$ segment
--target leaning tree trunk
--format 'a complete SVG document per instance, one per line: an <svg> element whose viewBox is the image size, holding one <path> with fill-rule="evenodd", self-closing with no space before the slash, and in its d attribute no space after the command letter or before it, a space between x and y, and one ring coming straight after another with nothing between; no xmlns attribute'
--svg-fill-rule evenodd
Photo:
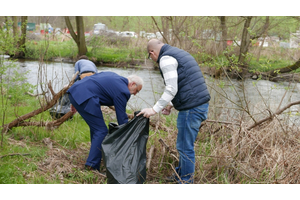
<svg viewBox="0 0 300 200"><path fill-rule="evenodd" d="M66 25L68 28L73 39L76 43L78 48L78 56L85 55L86 55L87 51L86 42L85 43L84 27L83 16L76 16L75 18L76 20L77 36L74 30L72 25L68 16L65 16Z"/></svg>
<svg viewBox="0 0 300 200"><path fill-rule="evenodd" d="M220 20L221 22L220 26L222 33L222 50L225 51L227 47L227 30L226 21L226 17L224 16L220 16Z"/></svg>
<svg viewBox="0 0 300 200"><path fill-rule="evenodd" d="M278 74L287 73L293 71L299 68L300 68L300 58L297 62L292 65L279 69L275 70L273 70L268 74L272 77L276 77Z"/></svg>
<svg viewBox="0 0 300 200"><path fill-rule="evenodd" d="M64 116L59 119L55 120L51 122L37 121L39 122L31 121L25 121L51 108L56 104L60 97L64 95L68 89L72 86L78 73L78 72L73 75L73 76L71 80L67 86L66 86L61 90L57 93L54 92L52 86L51 81L48 82L48 88L52 95L52 99L46 101L46 103L39 108L31 112L21 116L16 116L18 117L14 120L7 124L3 125L2 134L3 134L10 130L14 127L23 126L41 126L46 127L49 129L56 127L58 127L65 121L72 116L74 114L70 111L64 115Z"/></svg>

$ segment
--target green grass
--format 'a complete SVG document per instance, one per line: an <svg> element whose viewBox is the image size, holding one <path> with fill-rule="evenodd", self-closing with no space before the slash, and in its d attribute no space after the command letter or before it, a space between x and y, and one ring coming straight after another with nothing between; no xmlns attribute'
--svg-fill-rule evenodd
<svg viewBox="0 0 300 200"><path fill-rule="evenodd" d="M266 72L271 70L278 69L289 66L290 65L295 63L289 60L279 59L269 59L265 57L261 57L259 61L258 62L253 60L252 59L249 65L250 66L250 70L255 70L261 72Z"/></svg>
<svg viewBox="0 0 300 200"><path fill-rule="evenodd" d="M93 57L97 58L97 61L106 62L116 63L115 62L127 61L128 55L129 54L128 50L115 48L109 48L105 47L100 49L95 49L91 51L91 53L87 54L91 57Z"/></svg>
<svg viewBox="0 0 300 200"><path fill-rule="evenodd" d="M87 56L94 59L98 62L114 63L121 62L126 62L132 59L140 59L144 57L146 52L144 48L134 47L129 47L130 43L122 43L118 42L119 46L106 44L107 42L101 40L101 38L94 39L89 39L93 41L89 42L87 40L87 47L88 49ZM26 46L26 58L31 59L39 59L45 53L44 59L51 59L60 57L63 58L76 58L78 51L77 46L73 40L66 41L62 42L45 40L39 41L27 41Z"/></svg>
<svg viewBox="0 0 300 200"><path fill-rule="evenodd" d="M0 167L0 184L21 184L28 183L25 176L37 170L37 167L35 163L39 161L45 156L46 148L33 146L27 142L23 143L24 142L13 145L9 144L8 140L15 137L16 139L22 137L15 133L13 133L4 137L4 142L1 149L1 156L6 155L10 155L12 156L6 156L1 158ZM17 154L13 156L12 154Z"/></svg>
<svg viewBox="0 0 300 200"><path fill-rule="evenodd" d="M73 40L71 40L63 42L52 41L46 40L42 40L40 41L27 41L26 46L26 52L25 57L31 59L37 59L37 60L41 58L41 56L44 56L44 59L50 59L59 57L66 58L74 58L76 57L78 52L77 47L77 46Z"/></svg>

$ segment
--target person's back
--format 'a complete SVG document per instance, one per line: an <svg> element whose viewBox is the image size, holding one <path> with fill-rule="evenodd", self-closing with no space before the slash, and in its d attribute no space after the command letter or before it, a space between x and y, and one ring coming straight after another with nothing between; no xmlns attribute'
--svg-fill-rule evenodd
<svg viewBox="0 0 300 200"><path fill-rule="evenodd" d="M74 98L75 101L80 105L87 100L93 98L97 98L101 105L110 106L115 105L116 113L119 114L117 118L119 123L124 122L127 118L125 111L127 101L128 101L131 95L128 89L128 79L117 74L113 72L103 72L87 77L79 81L74 83L73 85L68 91ZM98 112L95 110L88 110L92 114Z"/></svg>
<svg viewBox="0 0 300 200"><path fill-rule="evenodd" d="M98 71L96 65L91 61L85 58L82 58L76 62L75 65L75 73L78 72L79 72L78 75L75 80L76 82L80 77L81 79L86 76L82 76L83 74L88 73L97 73Z"/></svg>
<svg viewBox="0 0 300 200"><path fill-rule="evenodd" d="M70 93L74 95L78 96L78 102L79 104L84 101L94 96L96 96L100 97L100 101L102 105L106 105L110 106L112 104L111 100L116 96L122 94L120 93L125 93L130 96L130 94L128 91L128 86L127 88L128 80L124 77L120 76L117 74L113 72L101 72L89 77L87 77L83 79L79 82L75 82L71 88L69 90ZM84 94L85 95L80 95L80 94Z"/></svg>

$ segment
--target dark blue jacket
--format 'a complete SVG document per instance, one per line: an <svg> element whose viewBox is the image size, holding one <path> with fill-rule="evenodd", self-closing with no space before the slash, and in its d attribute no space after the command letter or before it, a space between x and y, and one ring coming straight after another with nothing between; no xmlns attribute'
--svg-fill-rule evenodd
<svg viewBox="0 0 300 200"><path fill-rule="evenodd" d="M100 107L99 105L111 106L115 106L118 123L120 125L128 122L128 117L126 113L126 106L129 99L131 95L128 86L128 79L117 74L113 72L102 72L92 76L88 76L81 80L76 82L71 86L67 92L71 94L73 98L79 106L80 105L87 100L89 101L85 108L85 111L93 115L97 116L101 115Z"/></svg>
<svg viewBox="0 0 300 200"><path fill-rule="evenodd" d="M198 64L194 58L187 52L181 49L171 46L167 44L164 44L161 49L157 60L158 64L161 57L164 56L172 56L177 60L178 64L177 72L178 74L178 91L173 100L172 101L174 108L180 111L183 110L187 110L196 107L205 103L209 102L210 98L210 94L209 93L206 85L205 80Z"/></svg>

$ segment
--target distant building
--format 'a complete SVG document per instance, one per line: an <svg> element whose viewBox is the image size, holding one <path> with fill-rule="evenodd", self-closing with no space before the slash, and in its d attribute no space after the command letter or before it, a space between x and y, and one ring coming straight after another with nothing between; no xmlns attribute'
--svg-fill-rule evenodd
<svg viewBox="0 0 300 200"><path fill-rule="evenodd" d="M279 46L285 48L290 48L290 43L286 42L281 42L280 41Z"/></svg>

